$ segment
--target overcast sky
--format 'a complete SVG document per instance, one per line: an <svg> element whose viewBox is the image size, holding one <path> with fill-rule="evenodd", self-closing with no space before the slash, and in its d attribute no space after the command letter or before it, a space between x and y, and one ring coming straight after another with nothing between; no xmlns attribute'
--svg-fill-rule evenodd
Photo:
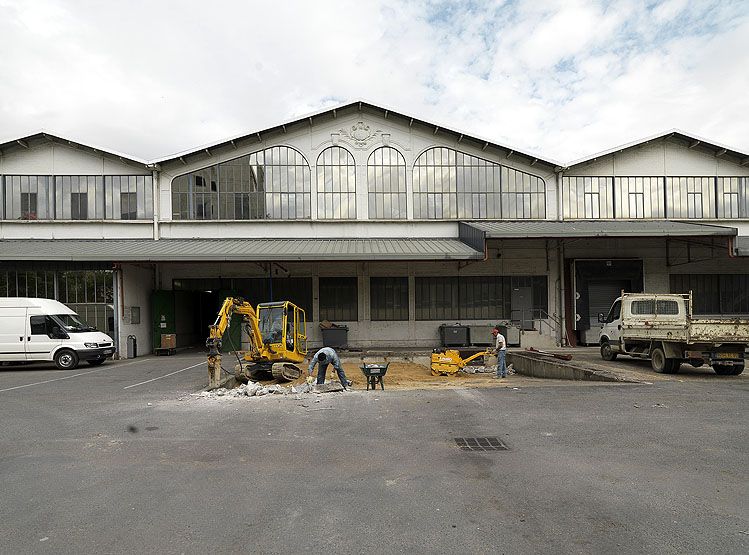
<svg viewBox="0 0 749 555"><path fill-rule="evenodd" d="M692 0L587 2L571 0L469 2L372 0L326 1L127 1L0 0L0 139L13 139L43 129L69 138L149 160L276 125L314 111L360 99L457 130L566 162L675 127L749 153L749 0Z"/></svg>

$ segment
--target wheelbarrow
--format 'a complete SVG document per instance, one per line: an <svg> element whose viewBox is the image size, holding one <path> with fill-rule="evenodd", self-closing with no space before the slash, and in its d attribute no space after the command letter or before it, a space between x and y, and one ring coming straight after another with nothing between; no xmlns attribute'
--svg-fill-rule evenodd
<svg viewBox="0 0 749 555"><path fill-rule="evenodd" d="M383 364L364 364L360 367L367 380L367 390L372 389L373 391L378 383L383 391L384 389L384 384L383 379L387 371L389 363L385 363Z"/></svg>

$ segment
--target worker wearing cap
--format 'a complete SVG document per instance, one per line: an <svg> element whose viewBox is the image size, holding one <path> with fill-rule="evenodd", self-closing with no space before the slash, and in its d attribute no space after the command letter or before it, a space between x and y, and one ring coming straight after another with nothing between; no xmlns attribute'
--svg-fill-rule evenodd
<svg viewBox="0 0 749 555"><path fill-rule="evenodd" d="M329 347L322 347L312 358L308 370L309 377L307 382L311 382L311 376L315 366L318 365L317 379L316 384L324 384L328 365L332 364L337 373L344 390L349 388L353 383L347 378L341 364L340 359L335 350Z"/></svg>
<svg viewBox="0 0 749 555"><path fill-rule="evenodd" d="M494 350L497 356L496 374L493 378L502 379L507 376L507 370L505 362L506 350L506 341L504 336L500 332L499 328L496 325L492 330L492 334L495 339L495 348Z"/></svg>

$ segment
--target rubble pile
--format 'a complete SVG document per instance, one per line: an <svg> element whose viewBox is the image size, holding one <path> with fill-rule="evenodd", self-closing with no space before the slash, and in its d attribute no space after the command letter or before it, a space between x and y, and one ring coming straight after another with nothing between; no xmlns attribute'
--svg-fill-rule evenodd
<svg viewBox="0 0 749 555"><path fill-rule="evenodd" d="M494 373L496 370L496 366L492 365L493 366L466 366L460 370L461 372L469 374L484 373ZM507 366L508 374L515 374L514 369L512 364Z"/></svg>
<svg viewBox="0 0 749 555"><path fill-rule="evenodd" d="M324 384L309 384L305 383L299 385L285 386L277 384L267 385L250 381L232 389L223 388L191 394L192 396L200 398L231 398L260 397L268 395L280 395L317 394L343 391L342 385L337 382L327 382Z"/></svg>

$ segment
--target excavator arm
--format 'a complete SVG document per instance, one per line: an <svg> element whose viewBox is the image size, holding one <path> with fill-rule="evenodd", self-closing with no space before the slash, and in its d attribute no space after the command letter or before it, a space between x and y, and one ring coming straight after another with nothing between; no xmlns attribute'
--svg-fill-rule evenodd
<svg viewBox="0 0 749 555"><path fill-rule="evenodd" d="M217 387L220 381L222 337L230 325L231 319L234 314L241 314L249 326L251 350L253 354L258 353L262 342L256 311L252 305L241 298L228 297L224 301L215 321L209 328L209 336L205 342L209 352L207 357L209 380L209 388Z"/></svg>
<svg viewBox="0 0 749 555"><path fill-rule="evenodd" d="M262 342L261 333L259 328L257 315L253 306L241 298L237 298L227 297L219 310L215 323L209 327L209 336L206 341L206 345L209 351L209 356L219 354L222 344L222 339L224 334L230 325L231 319L234 314L238 314L242 315L249 326L251 349L254 352L258 351Z"/></svg>

